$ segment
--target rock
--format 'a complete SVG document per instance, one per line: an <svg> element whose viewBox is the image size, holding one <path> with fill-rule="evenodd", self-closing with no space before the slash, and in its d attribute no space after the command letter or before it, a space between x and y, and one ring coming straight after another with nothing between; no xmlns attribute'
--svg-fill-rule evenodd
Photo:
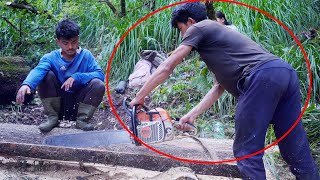
<svg viewBox="0 0 320 180"><path fill-rule="evenodd" d="M19 57L0 57L0 85L1 83L0 90L0 105L7 105L13 103L11 102L16 100L15 99L16 93L22 82L26 77L30 70L30 68L25 64L25 60L23 58ZM25 103L27 103L31 101L33 96L32 95L30 96L26 96L26 100Z"/></svg>

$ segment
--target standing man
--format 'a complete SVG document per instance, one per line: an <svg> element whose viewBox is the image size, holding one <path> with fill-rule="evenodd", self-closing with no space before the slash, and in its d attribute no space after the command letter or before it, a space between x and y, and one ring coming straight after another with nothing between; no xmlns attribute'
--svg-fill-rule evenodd
<svg viewBox="0 0 320 180"><path fill-rule="evenodd" d="M60 111L65 108L61 107L61 97L63 93L72 93L76 99L78 108L76 126L78 128L86 131L95 129L93 125L88 123L100 103L105 92L104 79L104 74L89 50L79 47L79 38L80 28L75 22L68 19L66 19L59 22L56 28L56 42L61 49L55 50L43 56L40 60L38 65L31 71L23 82L16 96L16 101L20 104L24 102L25 94L29 94L38 87L38 91L44 108L44 112L48 117L47 122L41 124L39 128L42 132L46 132L50 131L59 124L59 117Z"/></svg>
<svg viewBox="0 0 320 180"><path fill-rule="evenodd" d="M180 30L182 37L182 41L180 45L168 59L158 67L151 77L144 85L130 104L131 106L145 103L144 99L151 91L168 78L175 68L192 50L196 50L208 67L215 75L217 81L212 88L205 96L198 105L180 119L181 129L186 130L187 126L186 123L194 123L198 115L210 108L213 104L222 94L226 90L234 96L238 98L235 117L235 137L233 149L235 158L239 158L254 153L264 148L265 138L269 124L273 124L275 132L277 138L280 138L292 126L299 116L301 107L299 80L295 71L289 64L269 52L247 37L236 31L229 29L215 21L207 20L206 10L204 5L200 3L188 3L177 7L172 14L171 25ZM279 143L280 151L284 159L289 165L291 170L297 179L319 180L319 176L317 168L311 155L308 141L303 127L301 121L289 135ZM238 167L244 179L262 180L266 178L262 157L263 153L237 162Z"/></svg>

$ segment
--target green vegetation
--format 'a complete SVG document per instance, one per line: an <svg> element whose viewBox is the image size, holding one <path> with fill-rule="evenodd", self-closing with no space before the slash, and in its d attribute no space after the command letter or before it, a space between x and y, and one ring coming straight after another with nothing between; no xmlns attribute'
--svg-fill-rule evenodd
<svg viewBox="0 0 320 180"><path fill-rule="evenodd" d="M309 105L303 117L303 123L306 129L310 144L318 165L320 161L319 154L320 145L319 138L320 101L320 87L319 82L320 60L319 62L320 54L320 42L319 33L318 31L315 38L309 39L305 36L309 34L309 28L320 29L319 9L320 11L320 2L316 0L294 1L285 1L281 0L271 1L260 1L248 0L243 2L254 6L262 10L267 12L279 20L293 32L297 36L306 52L309 60L313 78L311 98L310 97ZM247 35L273 53L277 55L292 65L297 70L300 80L301 90L302 98L303 96L302 104L304 104L307 98L307 94L310 82L306 62L302 52L290 34L275 22L262 14L244 7L230 4L228 3L216 3L216 9L225 12L229 18L238 28L241 32ZM271 126L267 136L266 144L269 144L275 141L275 137Z"/></svg>
<svg viewBox="0 0 320 180"><path fill-rule="evenodd" d="M37 14L29 10L12 8L3 1L0 2L0 56L20 55L26 58L30 66L34 65L44 53L48 52L57 47L54 41L54 28L58 21L65 17L74 18L80 25L82 30L81 37L81 46L90 49L95 55L102 67L106 68L114 48L120 39L133 24L143 17L152 12L151 1L126 0L126 15L120 15L120 1L111 1L116 9L117 13L113 12L106 2L101 2L94 0L79 0L75 1L67 0L36 0L32 1L16 0L14 2L28 4L37 9ZM267 12L285 24L300 40L308 56L313 77L312 90L309 106L303 117L303 122L306 128L310 142L316 156L320 146L319 138L320 116L320 35L317 31L315 38L307 38L310 28L320 29L320 0L275 0L271 1L253 0L242 0L241 2L252 5ZM260 13L242 6L221 2L215 4L215 9L224 12L229 20L242 32L272 52L291 64L297 70L301 84L302 104L306 101L309 82L307 67L303 54L297 44L286 30L271 19ZM152 49L170 52L176 47L180 39L178 32L170 27L170 21L171 9L166 9L141 23L129 33L119 47L112 62L110 77L110 85L114 86L118 81L127 79L135 64L139 59L138 53L144 49ZM153 100L154 106L160 106L167 109L174 117L178 117L189 111L205 94L212 86L214 78L197 55L193 54L177 67L170 79L153 92ZM226 136L230 138L233 134L233 123L236 99L225 93L214 106L198 118L198 127L203 136L213 137L212 130L217 122L222 122L225 129ZM156 9L179 1L173 0L156 1ZM271 129L267 136L267 145L275 140Z"/></svg>

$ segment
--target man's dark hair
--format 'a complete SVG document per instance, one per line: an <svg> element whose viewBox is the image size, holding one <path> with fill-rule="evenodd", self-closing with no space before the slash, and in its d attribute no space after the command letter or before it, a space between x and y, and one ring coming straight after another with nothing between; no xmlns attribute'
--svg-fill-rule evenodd
<svg viewBox="0 0 320 180"><path fill-rule="evenodd" d="M225 16L225 14L219 11L216 11L215 16L217 18L224 18L225 21L224 22L225 25L231 25L231 24L227 19Z"/></svg>
<svg viewBox="0 0 320 180"><path fill-rule="evenodd" d="M199 2L196 2L192 3L188 3L181 5L180 5L173 10L171 18L171 26L175 28L178 28L177 24L178 22L186 24L188 20L189 17L193 19L197 22L199 22L205 19L207 19L207 13L205 5Z"/></svg>
<svg viewBox="0 0 320 180"><path fill-rule="evenodd" d="M56 29L56 35L57 39L63 38L67 40L78 36L80 32L80 28L79 28L78 24L73 21L69 19L65 19L61 21L60 21L57 26Z"/></svg>

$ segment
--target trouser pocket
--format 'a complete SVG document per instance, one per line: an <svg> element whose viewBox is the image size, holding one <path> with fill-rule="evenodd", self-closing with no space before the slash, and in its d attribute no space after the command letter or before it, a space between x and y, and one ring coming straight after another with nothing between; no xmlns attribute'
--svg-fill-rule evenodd
<svg viewBox="0 0 320 180"><path fill-rule="evenodd" d="M243 94L247 89L248 88L249 80L250 75L245 75L247 76L243 76L238 80L237 85L237 90L239 91L239 95Z"/></svg>

